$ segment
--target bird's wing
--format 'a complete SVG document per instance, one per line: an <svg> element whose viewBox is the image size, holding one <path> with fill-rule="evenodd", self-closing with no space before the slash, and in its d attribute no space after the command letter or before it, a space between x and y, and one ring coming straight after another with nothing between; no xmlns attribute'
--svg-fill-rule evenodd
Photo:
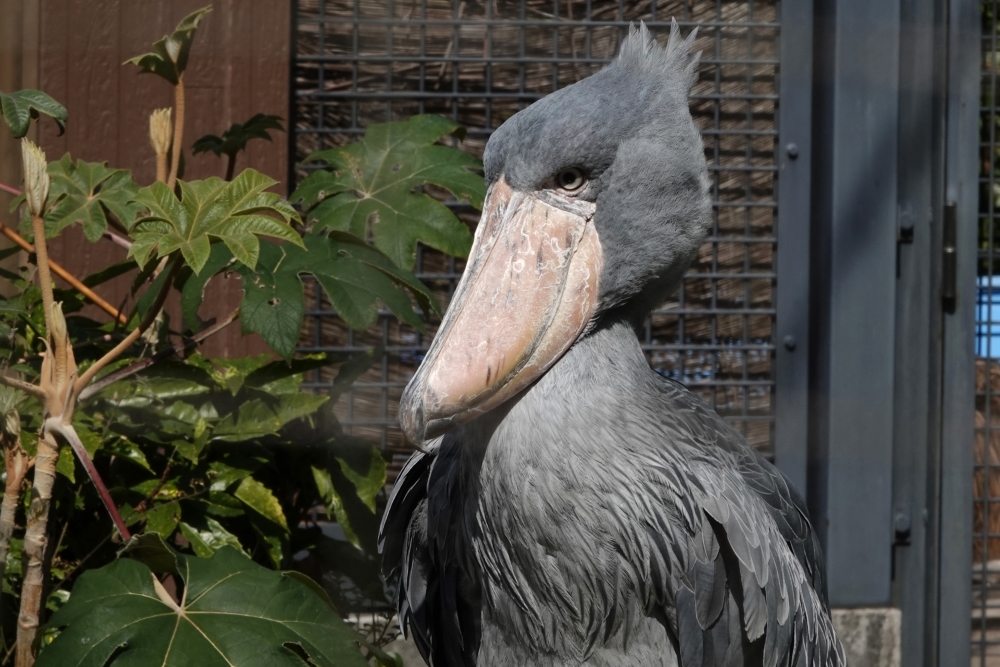
<svg viewBox="0 0 1000 667"><path fill-rule="evenodd" d="M478 583L468 575L470 571L462 537L464 512L457 491L457 447L450 447L439 440L428 444L428 450L412 455L398 477L381 523L379 535L379 550L383 557L383 573L387 581L396 583L400 627L413 639L425 661L433 667L474 667L480 639Z"/></svg>
<svg viewBox="0 0 1000 667"><path fill-rule="evenodd" d="M664 389L674 420L669 448L653 448L644 453L642 482L635 490L635 511L640 515L622 523L633 532L622 537L633 552L629 560L637 570L640 594L650 614L660 614L676 640L682 667L763 665L837 667L847 664L826 606L822 556L801 501L778 470L757 454L743 437L686 390L669 385Z"/></svg>

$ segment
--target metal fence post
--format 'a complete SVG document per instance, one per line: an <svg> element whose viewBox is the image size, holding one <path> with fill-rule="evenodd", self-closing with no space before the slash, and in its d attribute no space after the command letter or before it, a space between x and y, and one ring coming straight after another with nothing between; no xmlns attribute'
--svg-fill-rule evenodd
<svg viewBox="0 0 1000 667"><path fill-rule="evenodd" d="M816 4L819 39L815 48L817 93L814 103L815 132L813 146L813 287L811 291L813 362L811 384L815 401L811 417L812 439L810 497L820 535L825 535L831 604L838 606L886 605L890 600L891 564L892 407L895 312L896 195L900 2L896 0L822 0Z"/></svg>

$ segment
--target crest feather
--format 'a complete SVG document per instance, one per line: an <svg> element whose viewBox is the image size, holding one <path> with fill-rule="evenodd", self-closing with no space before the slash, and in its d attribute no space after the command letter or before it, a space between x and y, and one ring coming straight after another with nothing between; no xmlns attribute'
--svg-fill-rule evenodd
<svg viewBox="0 0 1000 667"><path fill-rule="evenodd" d="M684 75L689 88L697 80L701 51L691 54L691 49L697 34L697 28L693 29L686 38L682 38L678 23L672 18L669 38L665 47L660 46L642 21L638 25L631 23L628 35L621 45L617 62L623 69L636 72L664 76L675 77L679 74Z"/></svg>

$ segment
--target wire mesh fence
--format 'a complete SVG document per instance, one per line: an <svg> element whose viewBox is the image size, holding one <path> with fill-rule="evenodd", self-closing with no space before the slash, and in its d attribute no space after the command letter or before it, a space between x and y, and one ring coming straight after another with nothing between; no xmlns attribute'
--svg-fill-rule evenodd
<svg viewBox="0 0 1000 667"><path fill-rule="evenodd" d="M678 293L654 312L643 331L642 346L653 368L690 386L767 454L773 441L773 343L777 198L776 167L779 3L775 0L300 0L295 3L292 124L296 163L312 152L351 142L371 124L432 112L454 119L469 130L459 147L480 157L490 133L507 118L543 96L595 72L613 57L631 22L641 20L663 41L674 17L685 32L698 27L695 49L703 51L700 76L690 106L702 134L713 184L714 227ZM437 323L425 335L386 316L364 333L349 331L318 292L314 292L300 349L339 352L377 349L376 363L337 403L338 416L347 430L379 443L399 461L409 452L395 418L400 394L426 351ZM419 251L415 271L446 306L463 268L463 262L423 248ZM448 203L473 227L478 213L462 203ZM329 387L333 377L318 372L307 385L319 391ZM299 167L292 180L305 175Z"/></svg>
<svg viewBox="0 0 1000 667"><path fill-rule="evenodd" d="M984 667L1000 666L1000 363L1000 262L1000 240L997 214L1000 209L1000 151L997 144L1000 117L997 106L998 80L997 60L1000 0L988 0L982 3L982 96L981 113L978 295L976 313L976 402L974 456L974 510L972 644L973 665Z"/></svg>

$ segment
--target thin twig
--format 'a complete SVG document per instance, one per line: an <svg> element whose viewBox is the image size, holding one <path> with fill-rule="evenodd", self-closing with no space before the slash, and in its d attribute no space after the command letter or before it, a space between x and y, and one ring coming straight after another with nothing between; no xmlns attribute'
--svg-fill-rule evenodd
<svg viewBox="0 0 1000 667"><path fill-rule="evenodd" d="M19 196L23 193L17 189L6 185L0 182L0 191L6 192L15 196Z"/></svg>
<svg viewBox="0 0 1000 667"><path fill-rule="evenodd" d="M168 357L175 355L180 355L185 351L198 345L214 334L222 330L238 319L240 310L237 308L220 321L178 344L163 350L146 359L138 361L126 367L112 373L86 387L79 395L79 401L85 401L108 386L137 373Z"/></svg>
<svg viewBox="0 0 1000 667"><path fill-rule="evenodd" d="M123 325L127 324L128 318L123 314L55 262L49 259L48 264L53 272L105 312L119 321ZM30 253L36 253L35 247L13 230L0 223L0 233L8 237L24 250Z"/></svg>
<svg viewBox="0 0 1000 667"><path fill-rule="evenodd" d="M0 383L25 392L32 396L40 401L44 401L48 396L37 386L18 379L9 377L4 375L0 375Z"/></svg>
<svg viewBox="0 0 1000 667"><path fill-rule="evenodd" d="M150 307L143 321L116 346L95 362L78 378L74 385L73 395L78 396L102 368L116 359L136 341L149 327L156 319L165 301L174 277L180 266L180 261L175 261L168 276L154 302Z"/></svg>

